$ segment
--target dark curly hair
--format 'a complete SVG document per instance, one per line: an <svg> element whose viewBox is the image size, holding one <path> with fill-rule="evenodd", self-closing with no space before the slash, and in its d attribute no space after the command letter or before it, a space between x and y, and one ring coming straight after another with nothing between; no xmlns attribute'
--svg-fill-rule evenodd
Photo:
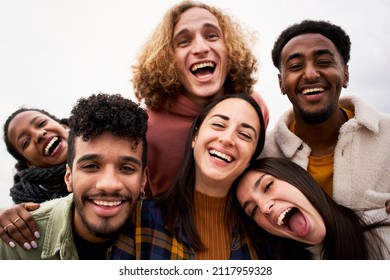
<svg viewBox="0 0 390 280"><path fill-rule="evenodd" d="M281 53L285 45L293 38L300 35L304 34L313 33L317 33L322 35L332 41L338 50L345 64L347 64L350 58L351 41L349 37L346 33L341 27L326 21L305 20L301 22L292 25L283 31L279 36L274 44L272 51L272 57L273 63L276 68L280 69L280 59Z"/></svg>
<svg viewBox="0 0 390 280"><path fill-rule="evenodd" d="M73 108L69 120L70 131L68 141L68 164L71 168L74 157L74 145L76 137L82 137L83 141L87 141L92 140L106 132L118 137L130 139L135 141L137 146L141 141L143 146L142 167L146 167L147 151L146 135L148 115L144 109L138 104L129 99L125 98L119 94L112 94L98 93L85 98L80 98L77 103Z"/></svg>
<svg viewBox="0 0 390 280"><path fill-rule="evenodd" d="M26 160L23 155L19 153L11 143L9 137L8 133L10 123L15 117L21 113L29 111L34 111L39 112L45 115L61 124L68 125L68 119L65 118L61 119L51 114L45 110L41 109L33 108L21 107L12 113L7 119L3 127L3 137L8 153L14 157L17 161L15 165L16 170L19 171L29 168L27 165Z"/></svg>

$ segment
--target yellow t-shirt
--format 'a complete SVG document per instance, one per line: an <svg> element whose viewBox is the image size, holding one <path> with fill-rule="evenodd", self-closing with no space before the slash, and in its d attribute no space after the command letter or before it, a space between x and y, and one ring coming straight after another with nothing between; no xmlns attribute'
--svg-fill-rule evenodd
<svg viewBox="0 0 390 280"><path fill-rule="evenodd" d="M324 156L318 157L309 156L309 161L307 169L310 174L324 191L331 197L333 197L333 173L334 155L334 151L332 153ZM354 117L354 112L344 108L340 108L347 116L349 120ZM296 125L295 118L290 125L289 128L292 133L296 134L295 125Z"/></svg>

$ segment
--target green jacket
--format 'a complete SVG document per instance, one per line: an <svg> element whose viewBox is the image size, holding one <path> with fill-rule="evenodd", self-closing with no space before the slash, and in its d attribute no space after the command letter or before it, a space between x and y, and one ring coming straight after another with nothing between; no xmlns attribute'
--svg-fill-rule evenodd
<svg viewBox="0 0 390 280"><path fill-rule="evenodd" d="M72 229L72 220L73 194L69 194L68 196L48 201L41 204L40 208L32 212L33 215L39 227L41 236L38 240L38 248L36 249L26 250L17 245L14 249L7 244L0 240L0 259L5 260L21 259L26 260L75 260L79 259L76 247L73 240Z"/></svg>

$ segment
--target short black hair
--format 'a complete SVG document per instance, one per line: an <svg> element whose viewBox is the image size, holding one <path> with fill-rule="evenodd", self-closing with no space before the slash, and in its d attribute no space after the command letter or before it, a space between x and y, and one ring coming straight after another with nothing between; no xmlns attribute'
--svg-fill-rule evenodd
<svg viewBox="0 0 390 280"><path fill-rule="evenodd" d="M69 119L69 123L70 131L68 141L68 164L71 168L74 157L74 143L76 137L82 137L83 141L89 141L107 132L115 136L135 141L137 146L140 141L143 146L142 165L145 169L147 157L147 146L146 137L148 116L145 110L138 104L129 99L125 98L119 94L114 94L98 93L85 98L80 98L72 110Z"/></svg>
<svg viewBox="0 0 390 280"><path fill-rule="evenodd" d="M285 45L293 38L300 35L304 34L313 33L317 33L322 35L332 41L335 46L338 50L345 64L349 63L350 56L351 42L349 37L343 29L339 26L331 23L327 21L315 20L303 20L303 21L290 26L281 33L275 42L272 51L272 57L273 63L276 68L280 69L280 59L281 53Z"/></svg>

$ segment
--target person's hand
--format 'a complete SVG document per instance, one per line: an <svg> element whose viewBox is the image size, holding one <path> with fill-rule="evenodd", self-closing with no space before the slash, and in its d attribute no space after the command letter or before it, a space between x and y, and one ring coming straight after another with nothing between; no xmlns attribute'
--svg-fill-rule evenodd
<svg viewBox="0 0 390 280"><path fill-rule="evenodd" d="M15 242L25 249L28 250L38 247L37 240L40 236L36 222L32 215L28 212L39 208L41 206L39 204L28 202L30 203L23 203L19 204L0 210L0 238L11 247L15 247Z"/></svg>
<svg viewBox="0 0 390 280"><path fill-rule="evenodd" d="M386 211L389 215L390 213L390 200L387 200L385 204Z"/></svg>

